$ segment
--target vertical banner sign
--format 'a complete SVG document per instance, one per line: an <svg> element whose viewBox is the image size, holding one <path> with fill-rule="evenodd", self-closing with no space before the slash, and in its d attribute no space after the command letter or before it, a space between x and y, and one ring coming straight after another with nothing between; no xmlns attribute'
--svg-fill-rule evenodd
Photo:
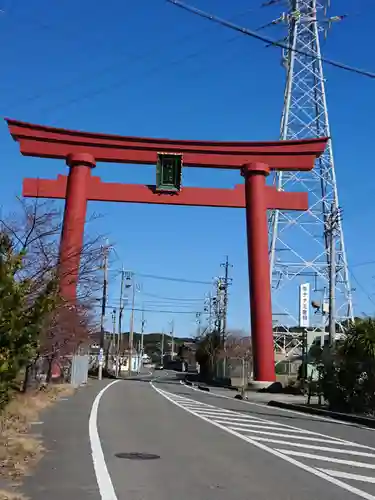
<svg viewBox="0 0 375 500"><path fill-rule="evenodd" d="M300 292L299 315L299 327L309 327L309 317L310 295L310 283L300 284Z"/></svg>

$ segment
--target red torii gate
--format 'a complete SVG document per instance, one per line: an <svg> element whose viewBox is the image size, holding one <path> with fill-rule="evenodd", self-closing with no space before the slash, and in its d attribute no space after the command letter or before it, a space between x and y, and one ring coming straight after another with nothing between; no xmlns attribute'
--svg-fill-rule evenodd
<svg viewBox="0 0 375 500"><path fill-rule="evenodd" d="M224 142L141 138L74 131L38 125L7 119L8 126L13 139L19 142L21 153L26 156L61 159L65 160L69 168L68 176L58 175L57 179L51 180L30 178L23 181L23 197L66 199L60 249L61 294L68 300L76 301L76 291L87 206L87 201L107 201L158 204L239 208L246 208L251 324L251 331L254 359L254 379L258 382L273 382L275 378L271 296L268 249L267 209L296 210L308 210L308 193L277 191L275 187L266 186L266 177L271 170L308 171L313 169L315 159L322 154L328 138L270 142ZM245 179L244 185L237 185L231 189L203 188L184 188L179 192L171 194L160 193L152 186L102 182L100 178L91 175L91 170L99 161L138 164L156 164L160 152L183 155L183 166L234 169L239 170Z"/></svg>

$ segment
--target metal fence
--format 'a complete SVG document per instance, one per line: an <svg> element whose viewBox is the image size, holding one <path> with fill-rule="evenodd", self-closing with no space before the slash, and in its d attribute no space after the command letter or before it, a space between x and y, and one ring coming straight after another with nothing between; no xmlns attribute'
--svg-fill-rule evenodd
<svg viewBox="0 0 375 500"><path fill-rule="evenodd" d="M90 358L88 354L77 354L72 357L70 380L71 385L77 387L81 385L86 384L88 380L88 374L89 370Z"/></svg>

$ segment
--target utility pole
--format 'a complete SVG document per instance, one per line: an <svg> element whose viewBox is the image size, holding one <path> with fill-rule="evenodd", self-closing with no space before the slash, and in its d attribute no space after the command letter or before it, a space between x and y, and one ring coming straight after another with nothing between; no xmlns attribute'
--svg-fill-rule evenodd
<svg viewBox="0 0 375 500"><path fill-rule="evenodd" d="M98 379L102 381L102 373L104 358L104 350L105 332L104 327L106 311L107 294L108 282L108 251L109 247L107 246L103 247L103 264L102 269L104 274L103 275L102 303L101 317L100 330L100 355L98 371Z"/></svg>
<svg viewBox="0 0 375 500"><path fill-rule="evenodd" d="M227 333L227 322L228 300L228 288L232 281L229 277L229 268L233 266L229 262L228 256L226 256L225 262L219 265L224 269L224 277L218 280L217 292L218 298L219 332L219 337L220 345L225 353L225 344ZM226 358L227 357L223 356L222 363L222 374L224 378L226 375Z"/></svg>
<svg viewBox="0 0 375 500"><path fill-rule="evenodd" d="M161 365L165 364L164 363L164 337L165 333L164 332L164 328L162 331L161 349Z"/></svg>
<svg viewBox="0 0 375 500"><path fill-rule="evenodd" d="M213 299L212 294L210 291L209 293L205 300L204 305L204 312L208 313L208 327L207 329L210 334L212 331L212 309Z"/></svg>
<svg viewBox="0 0 375 500"><path fill-rule="evenodd" d="M116 347L117 342L116 339L117 338L116 333L116 318L117 312L115 307L112 312L112 341L114 346Z"/></svg>
<svg viewBox="0 0 375 500"><path fill-rule="evenodd" d="M171 337L171 359L173 362L174 356L174 324L174 320L172 320L171 323L171 329L170 333Z"/></svg>
<svg viewBox="0 0 375 500"><path fill-rule="evenodd" d="M125 272L123 268L122 267L121 275L120 294L119 305L119 309L118 330L118 352L120 355L120 353L122 346L122 321L124 306L124 292Z"/></svg>
<svg viewBox="0 0 375 500"><path fill-rule="evenodd" d="M234 266L229 263L228 255L226 258L225 262L220 265L225 269L225 273L223 282L224 288L223 309L222 320L223 320L222 324L223 342L225 341L226 332L227 328L227 320L228 298L228 287L231 282L231 280L229 277L229 268Z"/></svg>
<svg viewBox="0 0 375 500"><path fill-rule="evenodd" d="M144 351L144 329L146 322L144 315L144 307L142 304L142 308L141 327L141 335L140 354L141 358L140 359L140 364L142 363Z"/></svg>
<svg viewBox="0 0 375 500"><path fill-rule="evenodd" d="M216 296L214 301L215 307L215 332L219 337L220 340L221 338L222 326L222 306L221 302L222 296L222 282L221 278L217 278L216 283Z"/></svg>
<svg viewBox="0 0 375 500"><path fill-rule="evenodd" d="M217 354L217 350L222 344L222 309L223 311L222 304L222 279L217 277L216 284L216 295L213 300L214 304L215 324L214 332L215 340L214 338L215 345L214 366L215 371L215 375L218 376L219 374L219 367Z"/></svg>
<svg viewBox="0 0 375 500"><path fill-rule="evenodd" d="M135 299L136 287L135 285L134 274L132 274L132 299L131 314L130 321L129 342L129 352L128 373L130 377L131 375L132 369L133 348L134 326L134 317Z"/></svg>
<svg viewBox="0 0 375 500"><path fill-rule="evenodd" d="M116 314L117 312L115 308L114 308L112 312L112 346L113 346L111 350L112 352L112 360L114 359L116 360L115 365L115 373L117 377L117 369L118 361L117 363L118 354L116 346L117 343L116 338ZM112 370L113 368L113 360L112 362Z"/></svg>
<svg viewBox="0 0 375 500"><path fill-rule="evenodd" d="M329 312L328 325L329 333L328 331L329 349L334 346L336 334L336 313L335 309L336 273L337 272L336 265L336 238L340 220L340 210L336 208L335 203L332 203L331 212L328 218L328 229L327 227L329 246Z"/></svg>
<svg viewBox="0 0 375 500"><path fill-rule="evenodd" d="M197 312L196 315L197 332L197 338L199 338L201 333L201 313L199 312Z"/></svg>

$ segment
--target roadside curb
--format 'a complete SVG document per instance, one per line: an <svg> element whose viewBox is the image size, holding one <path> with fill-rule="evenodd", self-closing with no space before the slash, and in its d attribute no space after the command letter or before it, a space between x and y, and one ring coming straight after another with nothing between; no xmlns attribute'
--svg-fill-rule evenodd
<svg viewBox="0 0 375 500"><path fill-rule="evenodd" d="M317 408L300 405L292 403L287 403L279 401L272 400L267 403L267 407L268 406L284 409L288 409L303 413L327 417L341 421L359 424L371 428L375 428L375 419L363 416L346 414Z"/></svg>
<svg viewBox="0 0 375 500"><path fill-rule="evenodd" d="M197 386L199 390L207 392L210 392L210 388L206 386L199 384Z"/></svg>

